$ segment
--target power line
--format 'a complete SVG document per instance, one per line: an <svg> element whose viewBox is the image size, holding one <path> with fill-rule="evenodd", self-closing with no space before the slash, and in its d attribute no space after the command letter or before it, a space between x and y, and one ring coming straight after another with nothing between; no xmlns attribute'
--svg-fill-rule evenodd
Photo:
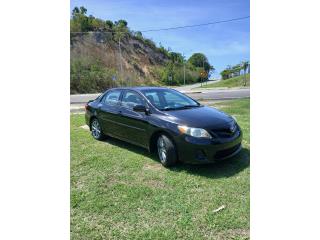
<svg viewBox="0 0 320 240"><path fill-rule="evenodd" d="M140 32L149 32L160 31L171 30L185 28L189 28L203 26L211 25L216 24L229 22L241 20L249 18L251 16L245 16L247 17L236 18L232 19L224 20L213 22L206 23L193 25L189 25L173 27L167 28L156 29L144 30Z"/></svg>
<svg viewBox="0 0 320 240"><path fill-rule="evenodd" d="M146 32L150 32L163 31L181 29L186 28L190 28L204 26L217 24L230 22L242 20L250 18L250 16L244 16L246 17L235 18L226 20L222 20L218 21L205 23L192 25L188 25L172 27L167 28L153 29L144 30L140 31L141 33ZM108 33L114 33L117 31L92 31L90 32ZM70 32L73 33L88 33L86 32ZM117 32L120 33L127 33L125 32Z"/></svg>

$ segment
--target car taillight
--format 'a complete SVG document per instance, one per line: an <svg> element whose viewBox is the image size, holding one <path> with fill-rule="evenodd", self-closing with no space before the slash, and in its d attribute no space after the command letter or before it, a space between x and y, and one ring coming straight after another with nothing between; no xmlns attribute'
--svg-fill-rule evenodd
<svg viewBox="0 0 320 240"><path fill-rule="evenodd" d="M89 106L87 103L85 106L85 110L88 110Z"/></svg>

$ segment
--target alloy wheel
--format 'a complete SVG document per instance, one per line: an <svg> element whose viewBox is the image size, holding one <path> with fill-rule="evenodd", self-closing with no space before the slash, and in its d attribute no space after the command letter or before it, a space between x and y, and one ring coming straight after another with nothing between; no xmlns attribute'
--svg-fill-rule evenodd
<svg viewBox="0 0 320 240"><path fill-rule="evenodd" d="M97 119L94 119L92 123L92 127L91 125L92 130L92 134L94 138L99 139L101 135L101 128L99 123Z"/></svg>
<svg viewBox="0 0 320 240"><path fill-rule="evenodd" d="M162 136L160 137L159 137L157 142L158 154L159 157L161 162L163 163L166 162L167 158L167 153L166 149L165 142Z"/></svg>

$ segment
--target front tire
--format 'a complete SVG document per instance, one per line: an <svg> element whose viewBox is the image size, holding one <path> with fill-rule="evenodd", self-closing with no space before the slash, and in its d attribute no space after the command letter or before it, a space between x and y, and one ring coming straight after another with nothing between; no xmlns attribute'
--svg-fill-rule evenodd
<svg viewBox="0 0 320 240"><path fill-rule="evenodd" d="M104 139L104 135L103 133L99 122L98 119L94 118L91 122L91 133L93 137L97 140L102 140Z"/></svg>
<svg viewBox="0 0 320 240"><path fill-rule="evenodd" d="M166 167L169 167L174 165L177 161L177 156L176 149L172 141L165 135L162 134L158 137L157 142L157 148L158 156L162 165Z"/></svg>

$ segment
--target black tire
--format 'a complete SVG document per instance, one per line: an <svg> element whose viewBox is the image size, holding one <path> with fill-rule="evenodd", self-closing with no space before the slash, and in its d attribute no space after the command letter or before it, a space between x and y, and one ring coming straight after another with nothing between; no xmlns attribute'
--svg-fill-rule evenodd
<svg viewBox="0 0 320 240"><path fill-rule="evenodd" d="M97 140L103 140L105 137L105 135L103 134L101 126L97 118L93 118L91 122L90 128L91 130L91 135Z"/></svg>
<svg viewBox="0 0 320 240"><path fill-rule="evenodd" d="M175 146L171 140L166 135L162 134L157 138L157 150L158 156L160 161L163 166L168 167L173 166L177 161L177 154Z"/></svg>

